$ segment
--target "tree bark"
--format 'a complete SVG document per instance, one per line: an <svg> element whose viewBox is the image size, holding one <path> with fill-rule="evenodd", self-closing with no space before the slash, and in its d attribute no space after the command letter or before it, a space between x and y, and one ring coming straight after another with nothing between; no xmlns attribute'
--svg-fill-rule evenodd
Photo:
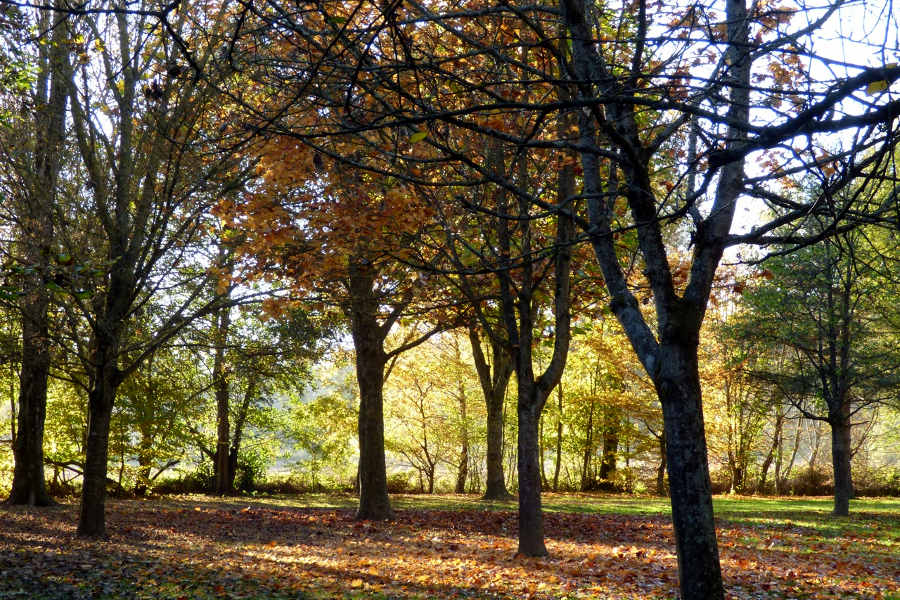
<svg viewBox="0 0 900 600"><path fill-rule="evenodd" d="M487 417L486 426L486 488L483 496L484 500L504 500L512 498L506 486L503 464L503 453L504 433L503 412L506 390L513 371L513 363L497 343L492 343L492 365L489 365L482 350L478 334L474 327L469 327L469 335L474 361L485 400Z"/></svg>
<svg viewBox="0 0 900 600"><path fill-rule="evenodd" d="M546 474L545 463L544 427L544 420L542 414L538 419L538 434L537 438L538 446L538 460L540 476L541 489L545 489L549 488Z"/></svg>
<svg viewBox="0 0 900 600"><path fill-rule="evenodd" d="M47 315L48 303L45 290L33 290L23 298L22 308L22 332L23 338L17 425L17 434L13 445L15 462L12 487L8 502L12 504L38 506L47 506L55 504L47 492L44 473L43 435L46 411L47 385L50 361Z"/></svg>
<svg viewBox="0 0 900 600"><path fill-rule="evenodd" d="M562 422L563 400L563 393L561 381L557 386L558 410L556 426L556 455L552 488L554 492L558 491L559 478L561 462L562 446L562 435L563 427Z"/></svg>
<svg viewBox="0 0 900 600"><path fill-rule="evenodd" d="M761 467L757 488L758 493L765 493L768 473L776 456L776 453L780 453L782 434L783 436L783 426L785 417L783 407L778 399L776 401L776 411L773 435L772 443Z"/></svg>
<svg viewBox="0 0 900 600"><path fill-rule="evenodd" d="M387 489L386 467L384 441L383 398L384 372L388 360L383 345L386 335L383 326L378 323L378 303L373 292L375 277L374 269L367 263L357 262L351 265L349 276L349 309L353 341L356 352L356 369L360 398L360 406L358 418L360 497L356 519L385 520L393 517Z"/></svg>
<svg viewBox="0 0 900 600"><path fill-rule="evenodd" d="M237 471L238 459L242 442L244 428L249 410L250 404L257 389L258 373L252 372L248 377L247 385L242 402L237 412L233 433L228 453L229 458L228 467L228 477L229 485L231 490L235 490L235 480Z"/></svg>
<svg viewBox="0 0 900 600"><path fill-rule="evenodd" d="M113 348L106 347L98 348L98 353L106 359L101 361L96 370L94 383L88 398L88 432L85 450L85 460L79 522L77 532L81 537L105 537L105 506L108 464L108 446L111 417L116 391L120 381L113 357L117 355L117 343L113 341Z"/></svg>
<svg viewBox="0 0 900 600"><path fill-rule="evenodd" d="M137 480L134 490L135 495L140 496L144 496L150 488L152 464L151 454L153 443L152 437L147 432L141 432L141 439L138 450L138 469Z"/></svg>
<svg viewBox="0 0 900 600"><path fill-rule="evenodd" d="M230 467L230 433L229 409L230 389L225 354L231 319L231 306L220 308L216 316L216 323L215 334L216 346L213 371L216 406L217 440L214 467L214 493L222 495L229 495L233 493L233 471Z"/></svg>
<svg viewBox="0 0 900 600"><path fill-rule="evenodd" d="M660 345L661 362L658 376L654 382L663 408L665 426L668 474L679 569L679 580L682 597L691 599L722 598L724 593L719 562L711 493L711 484L708 466L696 346L684 348L670 343Z"/></svg>
<svg viewBox="0 0 900 600"><path fill-rule="evenodd" d="M668 496L668 492L666 488L666 482L665 477L667 469L667 448L665 432L663 432L658 438L658 444L660 456L660 463L657 468L656 487L656 495L663 497Z"/></svg>
<svg viewBox="0 0 900 600"><path fill-rule="evenodd" d="M601 488L610 491L615 490L616 485L613 479L617 469L618 446L619 442L618 432L619 424L617 416L610 411L605 415L603 433L603 450L598 477Z"/></svg>
<svg viewBox="0 0 900 600"><path fill-rule="evenodd" d="M488 500L504 500L512 498L512 494L507 490L503 464L504 428L503 416L504 412L505 389L493 392L489 397L485 397L487 412L486 442L487 446L486 455L486 486L483 499Z"/></svg>
<svg viewBox="0 0 900 600"><path fill-rule="evenodd" d="M590 471L591 461L594 449L593 446L593 420L595 405L595 398L593 394L591 396L588 417L586 436L586 440L583 454L580 491L588 491L593 484Z"/></svg>
<svg viewBox="0 0 900 600"><path fill-rule="evenodd" d="M547 552L544 540L543 516L541 506L541 475L538 463L539 458L538 437L538 425L541 409L535 410L535 405L540 404L535 397L537 391L532 386L521 386L526 389L520 391L520 397L533 398L530 402L520 400L518 406L518 444L519 514L519 534L518 553L527 556L546 556Z"/></svg>
<svg viewBox="0 0 900 600"><path fill-rule="evenodd" d="M361 344L356 346L357 352L357 375L360 394L360 406L358 419L360 456L360 500L356 518L377 520L392 518L393 513L391 509L387 490L383 414L383 372L385 361L379 347L374 349Z"/></svg>
<svg viewBox="0 0 900 600"><path fill-rule="evenodd" d="M460 443L461 447L455 487L455 492L459 494L465 493L467 476L468 476L469 444L467 425L467 400L464 387L462 381L459 381L458 399L460 411L461 429L461 434Z"/></svg>
<svg viewBox="0 0 900 600"><path fill-rule="evenodd" d="M849 410L844 409L840 414L831 419L832 441L832 461L834 481L834 504L833 515L838 516L849 516L849 502L853 494L851 467L851 426L849 420Z"/></svg>

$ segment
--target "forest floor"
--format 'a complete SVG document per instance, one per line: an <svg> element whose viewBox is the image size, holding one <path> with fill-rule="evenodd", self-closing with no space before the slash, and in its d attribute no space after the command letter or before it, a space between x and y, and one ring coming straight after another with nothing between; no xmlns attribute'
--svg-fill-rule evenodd
<svg viewBox="0 0 900 600"><path fill-rule="evenodd" d="M77 505L65 504L45 509L0 506L0 599L270 599L274 600L475 598L596 599L676 599L677 571L672 530L665 499L577 494L545 494L548 558L517 557L515 502L484 503L471 496L394 496L397 518L391 522L354 521L352 496L318 495L224 499L201 496L183 496L136 500L109 500L107 510L108 539L99 542L76 537ZM900 600L900 499L865 499L852 501L850 518L830 517L830 499L767 499L716 498L720 555L729 599L858 598Z"/></svg>

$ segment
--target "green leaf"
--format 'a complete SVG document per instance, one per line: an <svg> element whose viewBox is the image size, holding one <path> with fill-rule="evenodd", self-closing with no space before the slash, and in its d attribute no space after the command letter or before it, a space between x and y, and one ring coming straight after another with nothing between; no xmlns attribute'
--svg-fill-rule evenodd
<svg viewBox="0 0 900 600"><path fill-rule="evenodd" d="M411 135L409 139L410 143L416 143L423 140L427 137L428 133L427 131L418 131Z"/></svg>
<svg viewBox="0 0 900 600"><path fill-rule="evenodd" d="M888 81L884 80L878 80L869 83L866 89L866 95L875 95L880 92L884 91L888 89L889 85ZM884 66L885 69L891 69L896 67L898 63L891 63Z"/></svg>
<svg viewBox="0 0 900 600"><path fill-rule="evenodd" d="M868 84L865 92L869 95L874 95L888 88L888 82L884 80L880 80L878 81L874 81Z"/></svg>

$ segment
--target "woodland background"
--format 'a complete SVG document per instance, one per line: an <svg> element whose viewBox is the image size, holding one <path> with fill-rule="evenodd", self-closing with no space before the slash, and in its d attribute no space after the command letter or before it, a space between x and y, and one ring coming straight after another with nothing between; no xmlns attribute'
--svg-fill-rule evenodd
<svg viewBox="0 0 900 600"><path fill-rule="evenodd" d="M79 495L78 534L89 539L106 535L106 496L145 496L168 492L248 493L337 490L358 493L358 520L392 519L390 492L460 492L503 500L518 495L518 554L545 557L542 491L615 492L669 496L683 599L724 597L711 493L833 496L834 516L846 517L856 496L900 494L900 346L897 148L897 22L889 3L726 2L724 6L640 1L612 4L565 0L557 4L279 3L238 2L73 4L56 0L48 6L0 3L0 167L2 444L0 486L12 505L52 505L52 496ZM840 29L852 20L866 35Z"/></svg>

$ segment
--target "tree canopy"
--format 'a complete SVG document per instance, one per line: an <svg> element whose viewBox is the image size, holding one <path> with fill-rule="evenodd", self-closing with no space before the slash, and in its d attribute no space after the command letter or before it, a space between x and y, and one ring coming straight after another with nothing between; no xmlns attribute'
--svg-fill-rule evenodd
<svg viewBox="0 0 900 600"><path fill-rule="evenodd" d="M896 411L896 232L900 227L896 163L900 101L896 95L896 18L886 6L845 2L612 3L350 2L210 2L188 5L147 2L3 7L24 29L3 28L2 136L5 258L0 299L17 328L17 400L10 405L16 469L11 502L45 505L45 407L73 413L82 430L69 432L62 468L80 469L82 536L105 534L104 504L111 467L134 472L134 488L143 493L194 446L219 493L233 493L239 462L252 466L246 437L285 427L317 481L329 447L336 478L357 453L358 519L391 519L389 468L404 462L432 492L443 468L454 467L457 489L465 490L483 426L486 495L503 497L513 482L519 498L518 549L525 556L546 556L540 491L576 481L581 489L635 489L642 467L671 501L682 599L725 598L711 494L722 464L733 492L751 489L750 469L763 489L773 461L777 488L803 451L814 474L822 435L816 420L830 424L836 515L847 514L852 491L851 458L877 423L874 403ZM357 384L314 394L314 372L340 379L349 352ZM841 33L838 23L853 17L870 33L864 41ZM334 419L321 440L311 436L308 420ZM427 357L432 344L454 350L438 359ZM346 418L356 421L356 445L347 439ZM334 364L319 371L309 365L324 355ZM478 387L485 413L468 401ZM875 50L864 64L851 54Z"/></svg>

